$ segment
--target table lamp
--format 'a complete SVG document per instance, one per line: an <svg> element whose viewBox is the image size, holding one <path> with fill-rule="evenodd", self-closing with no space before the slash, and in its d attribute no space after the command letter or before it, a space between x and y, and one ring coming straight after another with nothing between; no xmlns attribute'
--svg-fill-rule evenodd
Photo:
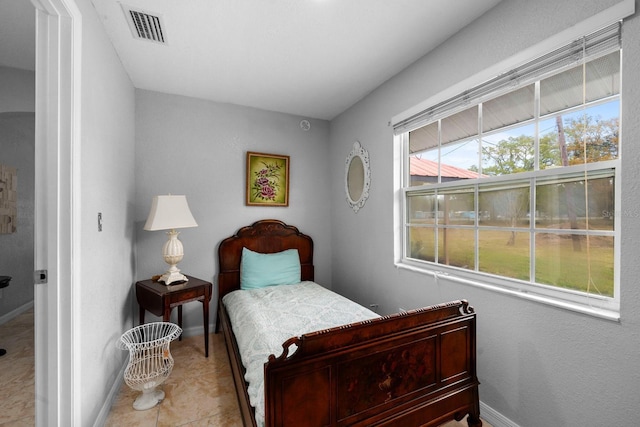
<svg viewBox="0 0 640 427"><path fill-rule="evenodd" d="M182 244L178 238L179 233L175 229L192 227L196 227L197 224L188 206L186 196L182 195L160 195L153 198L151 209L143 230L153 231L158 230L167 230L168 241L164 244L162 251L164 260L171 267L157 280L164 282L166 286L174 282L180 282L189 280L186 276L180 273L177 265L183 258L184 253Z"/></svg>

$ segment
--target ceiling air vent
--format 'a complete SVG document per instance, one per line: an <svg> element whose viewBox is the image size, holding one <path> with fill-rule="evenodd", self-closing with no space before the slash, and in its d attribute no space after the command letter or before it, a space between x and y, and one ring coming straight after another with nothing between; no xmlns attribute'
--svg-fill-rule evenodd
<svg viewBox="0 0 640 427"><path fill-rule="evenodd" d="M123 9L132 32L133 36L142 39L156 42L164 44L166 43L166 37L162 23L162 19L160 16L148 13L140 10L136 10L128 6L122 5Z"/></svg>

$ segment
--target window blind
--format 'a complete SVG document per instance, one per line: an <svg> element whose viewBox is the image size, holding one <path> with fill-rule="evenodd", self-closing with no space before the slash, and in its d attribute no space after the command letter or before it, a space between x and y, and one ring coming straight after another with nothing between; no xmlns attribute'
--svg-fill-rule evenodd
<svg viewBox="0 0 640 427"><path fill-rule="evenodd" d="M504 91L520 87L566 68L574 66L585 61L597 58L621 49L622 20L565 45L549 53L502 74L484 83L469 89L455 96L445 100L399 122L394 125L394 134L400 134L413 130L459 110L481 102L486 99L492 98Z"/></svg>

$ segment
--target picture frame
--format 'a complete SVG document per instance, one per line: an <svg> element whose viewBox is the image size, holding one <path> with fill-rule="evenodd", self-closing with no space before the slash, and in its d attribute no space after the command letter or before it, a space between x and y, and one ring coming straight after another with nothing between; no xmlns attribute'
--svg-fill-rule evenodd
<svg viewBox="0 0 640 427"><path fill-rule="evenodd" d="M17 218L17 203L18 199L17 194L17 168L0 164L0 234L10 234L16 232L17 228L16 222Z"/></svg>
<svg viewBox="0 0 640 427"><path fill-rule="evenodd" d="M289 172L290 156L253 152L247 152L246 159L246 205L251 206L276 206L287 207L289 204Z"/></svg>

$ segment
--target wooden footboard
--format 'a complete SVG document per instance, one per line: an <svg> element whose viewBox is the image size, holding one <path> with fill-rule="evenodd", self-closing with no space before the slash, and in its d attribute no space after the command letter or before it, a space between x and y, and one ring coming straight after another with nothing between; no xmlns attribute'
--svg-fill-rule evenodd
<svg viewBox="0 0 640 427"><path fill-rule="evenodd" d="M309 334L286 341L281 356L272 356L265 366L265 392L266 416L265 423L266 427L285 426L437 426L451 419L462 420L467 414L469 427L481 427L476 366L475 314L466 301L457 301ZM243 369L236 343L224 306L220 304L218 311L228 350L243 420L245 426L256 426L254 414L247 395Z"/></svg>
<svg viewBox="0 0 640 427"><path fill-rule="evenodd" d="M459 301L318 332L291 339L283 345L283 353L278 357L272 356L265 366L266 426L436 426L452 419L460 420L469 413L469 426L480 426L478 384L476 373L475 314L466 301ZM294 343L298 349L293 355L289 354L290 348Z"/></svg>

